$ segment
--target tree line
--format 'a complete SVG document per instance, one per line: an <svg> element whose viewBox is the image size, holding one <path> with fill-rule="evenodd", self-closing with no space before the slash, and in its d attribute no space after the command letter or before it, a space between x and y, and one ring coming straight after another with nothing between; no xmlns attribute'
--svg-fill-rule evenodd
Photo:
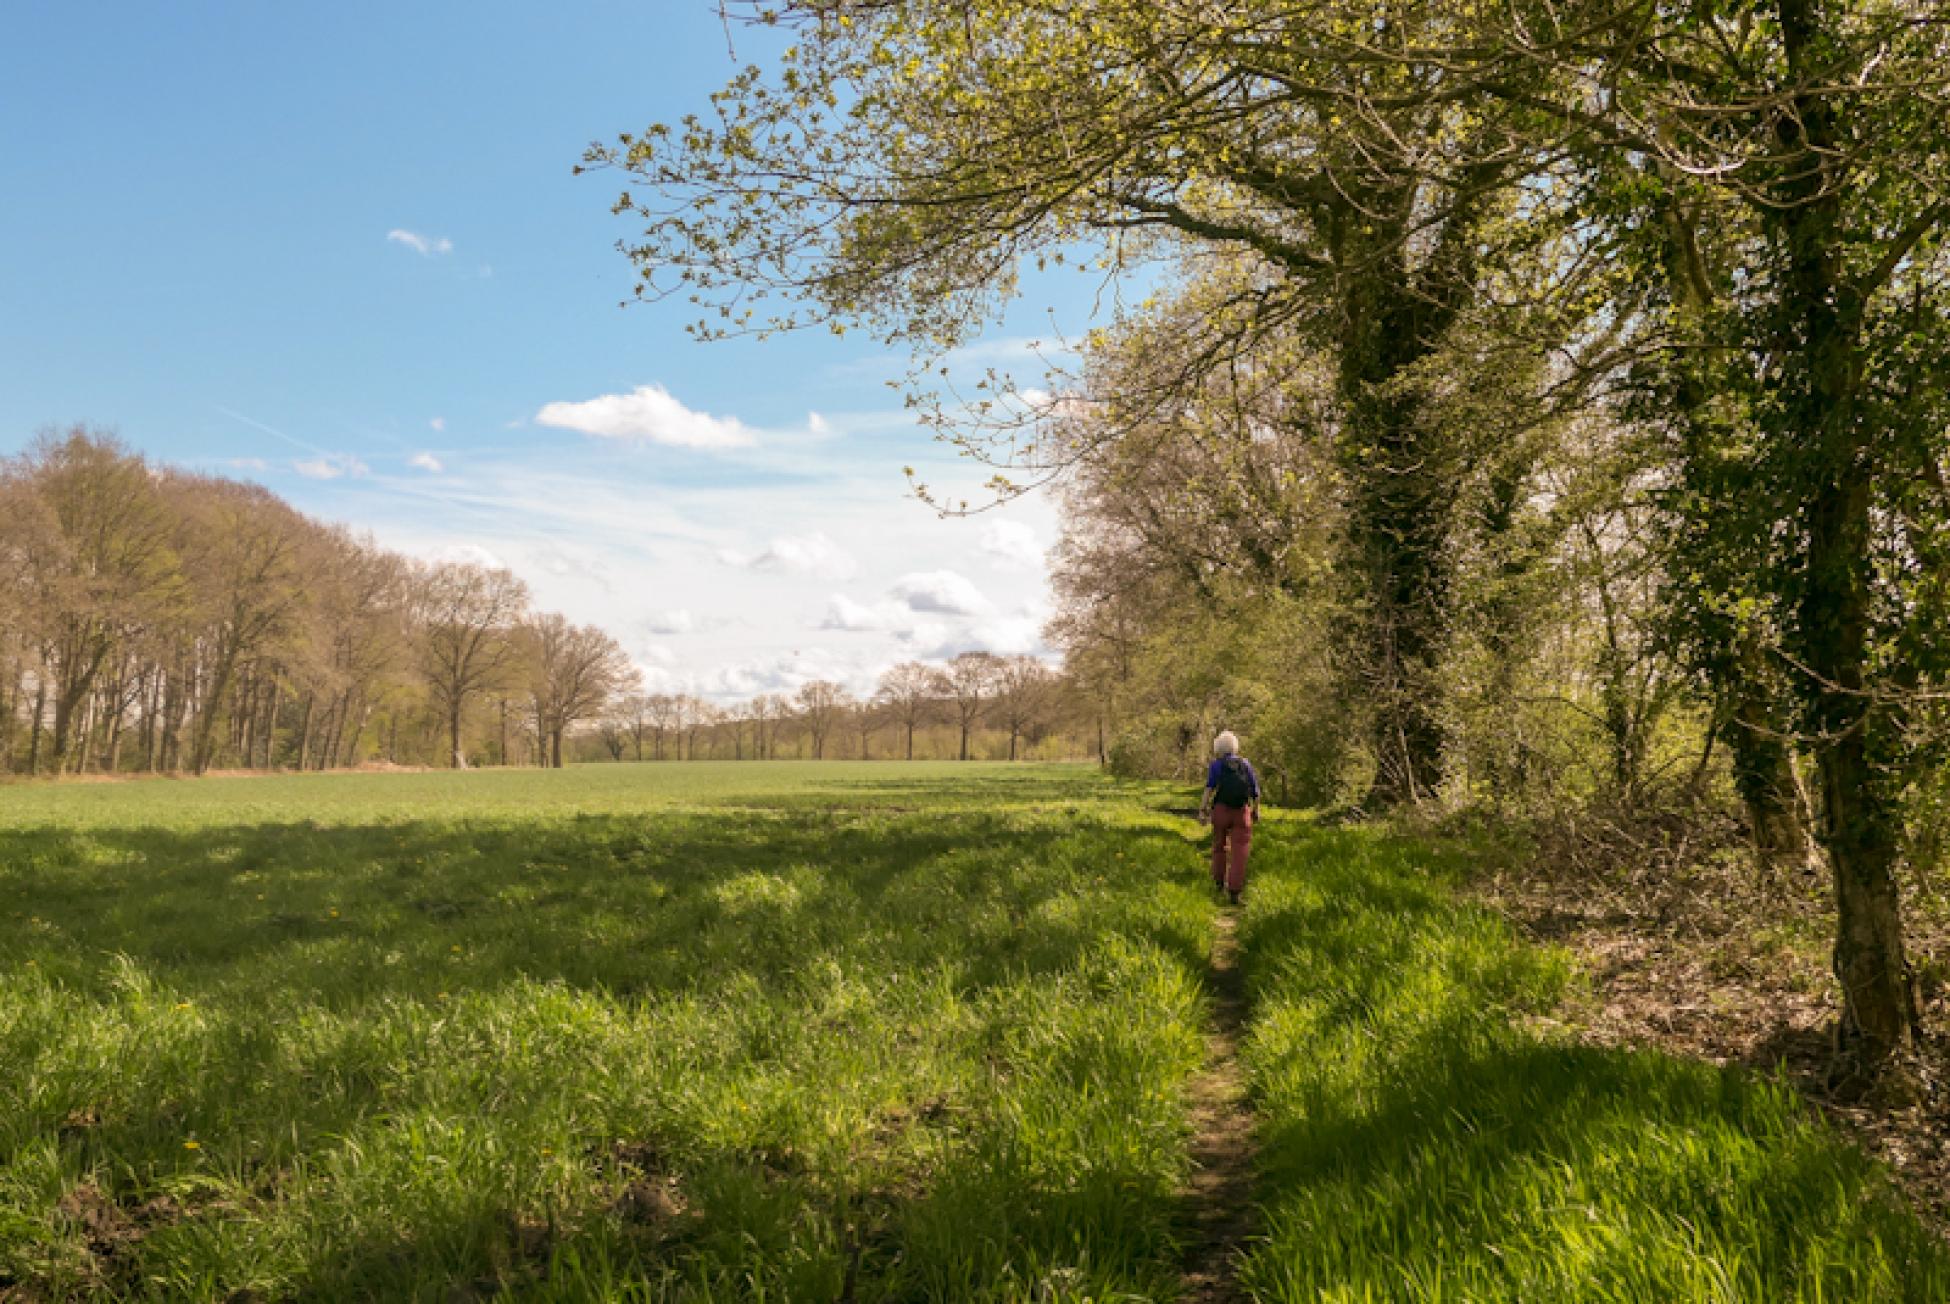
<svg viewBox="0 0 1950 1304"><path fill-rule="evenodd" d="M861 697L831 679L811 680L790 693L770 693L722 705L690 694L634 693L621 696L602 717L584 745L587 753L613 760L655 761L689 759L1025 759L1034 753L1076 756L1092 753L1090 704L1077 697L1065 676L1039 657L968 651L937 665L905 660L884 671L872 692Z"/></svg>
<svg viewBox="0 0 1950 1304"><path fill-rule="evenodd" d="M1917 1033L1901 884L1908 869L1931 870L1945 766L1941 684L1949 656L1945 225L1950 208L1950 70L1938 7L1912 0L1777 0L1725 7L1605 0L1538 3L1131 4L1129 0L750 0L727 11L792 33L773 66L745 68L702 113L590 148L584 165L622 173L641 297L696 296L704 337L814 325L867 328L928 357L965 342L999 314L1026 268L1078 263L1103 279L1142 270L1149 292L1088 337L1055 399L1000 376L931 408L946 434L997 468L997 493L1057 481L1076 509L1059 564L1070 667L1114 722L1109 750L1134 765L1183 765L1215 715L1250 721L1290 786L1371 810L1482 808L1506 815L1604 807L1618 818L1723 790L1766 874L1819 863L1834 911L1841 1065L1870 1074Z"/></svg>
<svg viewBox="0 0 1950 1304"><path fill-rule="evenodd" d="M0 464L0 772L30 775L208 772L213 769L325 770L378 762L410 766L561 765L579 753L590 759L872 755L876 735L898 733L887 753L913 758L917 733L950 728L947 755L1025 755L1073 715L1059 675L1039 659L968 652L939 667L909 661L890 669L866 701L827 679L735 704L644 691L641 673L611 633L532 608L528 587L509 570L468 562L417 562L296 512L263 487L156 465L99 432L76 429L39 438L23 455Z"/></svg>
<svg viewBox="0 0 1950 1304"><path fill-rule="evenodd" d="M470 753L502 763L561 764L563 738L633 680L635 671L611 635L531 608L527 587L508 570L461 562L416 563L345 530L311 521L259 486L153 464L106 435L78 429L40 437L23 455L0 464L0 767L22 774L207 772L214 768L325 770L380 759L402 764L466 764Z"/></svg>

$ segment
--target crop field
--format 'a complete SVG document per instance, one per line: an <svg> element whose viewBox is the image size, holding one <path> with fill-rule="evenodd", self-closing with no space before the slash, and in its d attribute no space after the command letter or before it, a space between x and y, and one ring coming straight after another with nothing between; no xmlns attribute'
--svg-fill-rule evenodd
<svg viewBox="0 0 1950 1304"><path fill-rule="evenodd" d="M1932 1300L1950 1297L1950 1257L1870 1165L1773 1084L1659 1056L1580 1048L1559 1019L1577 974L1454 893L1467 853L1279 815L1262 830L1246 904L1235 914L1212 900L1188 789L1123 783L1062 766L724 763L457 774L346 775L0 788L0 1299L1119 1300ZM1249 1187L1235 1240L1214 1248L1191 1169L1213 1120L1214 1031L1236 1033ZM1239 956L1240 1009L1214 999L1221 951ZM1217 1283L1187 1270L1217 1247L1228 1270Z"/></svg>

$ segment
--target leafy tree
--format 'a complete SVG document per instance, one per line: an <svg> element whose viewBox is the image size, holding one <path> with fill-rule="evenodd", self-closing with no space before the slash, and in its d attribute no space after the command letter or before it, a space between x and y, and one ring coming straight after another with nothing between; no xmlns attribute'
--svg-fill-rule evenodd
<svg viewBox="0 0 1950 1304"><path fill-rule="evenodd" d="M1448 625L1451 450L1419 416L1414 376L1476 296L1487 225L1518 200L1531 157L1528 113L1516 96L1455 98L1440 72L1394 57L1349 58L1348 34L1382 31L1390 44L1467 41L1479 14L1452 6L1326 5L1298 13L1272 0L1217 6L941 0L780 0L742 7L799 38L773 76L747 69L713 99L713 112L591 149L588 164L625 170L633 184L616 206L647 224L634 253L645 297L686 290L722 311L704 335L754 327L858 321L927 350L962 341L1013 292L1021 266L1083 257L1112 272L1160 246L1249 259L1202 355L1218 368L1268 331L1301 325L1332 352L1340 464L1350 479L1349 573L1360 579L1380 799L1413 800L1433 791L1442 773L1437 667ZM1000 417L1011 442L1022 406L999 394L978 405L978 418ZM756 305L783 294L791 305L766 317ZM1537 78L1504 70L1515 89Z"/></svg>

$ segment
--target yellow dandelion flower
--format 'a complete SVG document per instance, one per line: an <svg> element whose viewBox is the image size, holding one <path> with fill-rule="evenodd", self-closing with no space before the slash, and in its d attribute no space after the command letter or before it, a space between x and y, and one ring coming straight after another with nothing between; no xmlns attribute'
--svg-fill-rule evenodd
<svg viewBox="0 0 1950 1304"><path fill-rule="evenodd" d="M184 1149L193 1151L201 1149L200 1142L193 1140L187 1140L183 1143Z"/></svg>

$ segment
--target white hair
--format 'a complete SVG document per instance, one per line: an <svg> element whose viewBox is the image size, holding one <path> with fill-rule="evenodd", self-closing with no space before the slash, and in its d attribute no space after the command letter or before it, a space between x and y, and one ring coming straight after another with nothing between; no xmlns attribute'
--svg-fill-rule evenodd
<svg viewBox="0 0 1950 1304"><path fill-rule="evenodd" d="M1235 755L1239 752L1238 740L1233 732L1227 730L1221 732L1215 739L1213 745L1214 753L1220 756Z"/></svg>

